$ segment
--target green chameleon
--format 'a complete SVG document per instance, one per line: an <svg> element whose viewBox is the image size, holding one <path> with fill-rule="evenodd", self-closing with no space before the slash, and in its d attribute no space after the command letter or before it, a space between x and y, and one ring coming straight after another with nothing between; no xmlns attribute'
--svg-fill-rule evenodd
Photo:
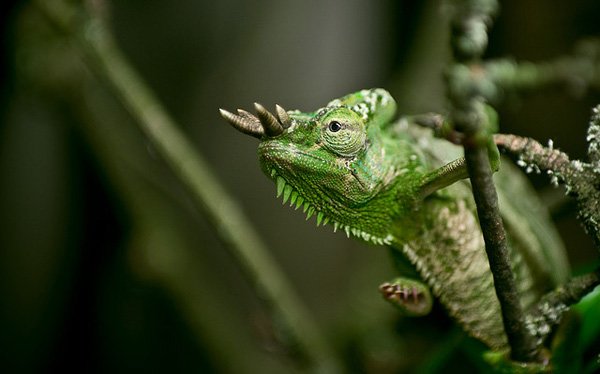
<svg viewBox="0 0 600 374"><path fill-rule="evenodd" d="M382 89L371 89L357 92L332 101L324 107L313 112L287 111L278 105L274 115L259 104L255 104L257 115L239 109L237 115L221 109L221 115L238 130L260 139L258 154L262 170L276 183L278 195L297 209L301 206L308 217L316 214L317 225L326 224L368 243L390 246L402 277L383 284L380 289L385 298L396 305L405 315L420 316L428 314L433 304L433 297L437 298L451 316L471 335L494 349L505 349L507 345L501 314L468 182L464 179L467 175L460 148L433 136L431 130L422 128L405 119L395 120L396 103L389 93ZM508 164L503 164L502 171L495 175L503 218L508 232L511 258L524 308L528 308L545 292L564 282L570 274L563 247L545 211L520 172Z"/></svg>

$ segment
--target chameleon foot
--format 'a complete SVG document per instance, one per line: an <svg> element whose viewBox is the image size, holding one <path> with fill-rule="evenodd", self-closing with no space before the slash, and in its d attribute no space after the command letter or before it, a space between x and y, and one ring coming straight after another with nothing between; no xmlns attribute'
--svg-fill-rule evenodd
<svg viewBox="0 0 600 374"><path fill-rule="evenodd" d="M431 294L427 286L420 282L411 279L403 278L398 278L393 281L384 283L378 288L385 299L396 306L407 316L423 316L428 314L431 310L433 304Z"/></svg>

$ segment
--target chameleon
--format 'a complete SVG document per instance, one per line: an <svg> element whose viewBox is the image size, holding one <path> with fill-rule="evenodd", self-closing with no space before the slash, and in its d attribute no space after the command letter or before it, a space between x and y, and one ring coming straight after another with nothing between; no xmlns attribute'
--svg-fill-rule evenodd
<svg viewBox="0 0 600 374"><path fill-rule="evenodd" d="M381 285L380 293L406 316L425 316L431 311L434 300L438 300L450 316L470 335L494 350L507 349L507 339L479 224L460 147L435 137L431 130L418 126L408 116L396 118L397 104L388 91L378 88L361 90L331 101L325 106L312 112L288 111L277 104L273 113L255 102L256 115L238 108L237 114L220 109L221 116L239 131L259 139L258 158L262 170L276 184L277 196L297 209L302 208L307 217L316 216L317 225L332 225L334 231L344 231L346 235L374 245L390 247L400 277ZM503 220L507 230L511 261L524 310L533 305L543 293L564 282L569 277L569 268L563 246L544 208L521 172L508 163L503 162L499 172L494 175Z"/></svg>

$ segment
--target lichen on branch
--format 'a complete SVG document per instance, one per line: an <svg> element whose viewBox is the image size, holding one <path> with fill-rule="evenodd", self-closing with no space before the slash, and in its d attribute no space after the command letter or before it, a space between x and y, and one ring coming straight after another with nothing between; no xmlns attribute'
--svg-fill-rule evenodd
<svg viewBox="0 0 600 374"><path fill-rule="evenodd" d="M568 155L554 148L553 142L549 141L546 147L534 139L513 135L497 134L494 139L500 148L518 157L517 164L523 167L529 172L546 173L549 177L553 185L564 184L568 195L575 199L578 209L578 216L582 222L587 233L594 239L597 249L600 250L600 104L593 109L587 133L589 163L578 160L570 160Z"/></svg>

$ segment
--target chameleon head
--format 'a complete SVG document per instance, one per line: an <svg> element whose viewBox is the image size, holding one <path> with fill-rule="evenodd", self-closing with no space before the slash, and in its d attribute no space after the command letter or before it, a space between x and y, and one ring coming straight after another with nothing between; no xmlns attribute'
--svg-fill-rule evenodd
<svg viewBox="0 0 600 374"><path fill-rule="evenodd" d="M240 109L237 115L221 110L222 116L238 130L261 139L258 150L260 163L263 171L276 182L278 196L283 196L284 203L288 201L298 209L301 205L308 216L317 214L317 224L332 222L334 229L341 228L365 240L377 243L385 243L391 241L390 227L393 220L395 204L390 201L396 194L396 177L401 174L398 159L404 153L389 148L397 146L382 136L382 125L390 122L395 114L396 104L388 92L382 89L372 89L357 92L332 101L325 107L313 112L286 111L278 105L274 115L259 104L255 104L256 116Z"/></svg>

